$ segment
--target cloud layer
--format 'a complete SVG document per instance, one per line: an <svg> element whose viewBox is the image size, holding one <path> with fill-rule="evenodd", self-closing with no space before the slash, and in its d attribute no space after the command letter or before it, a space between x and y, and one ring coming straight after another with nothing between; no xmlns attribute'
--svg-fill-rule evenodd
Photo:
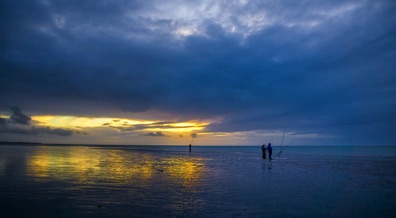
<svg viewBox="0 0 396 218"><path fill-rule="evenodd" d="M4 105L19 105L26 110L37 113L89 115L93 113L105 114L109 108L134 113L144 113L155 111L170 114L180 120L199 119L217 119L205 131L216 132L264 131L283 131L286 125L291 134L315 134L332 138L332 143L368 143L391 144L396 142L396 137L392 132L396 125L396 73L396 4L392 1L358 1L354 0L325 2L311 1L251 1L247 0L223 1L82 1L17 1L5 0L0 3L0 68L0 103ZM26 118L15 112L14 121L27 124Z"/></svg>
<svg viewBox="0 0 396 218"><path fill-rule="evenodd" d="M20 134L25 135L47 134L61 136L70 136L74 134L87 134L80 131L62 128L51 128L47 126L36 126L30 124L31 117L23 113L20 108L16 106L11 106L12 115L8 118L0 118L0 134L8 133L20 135Z"/></svg>

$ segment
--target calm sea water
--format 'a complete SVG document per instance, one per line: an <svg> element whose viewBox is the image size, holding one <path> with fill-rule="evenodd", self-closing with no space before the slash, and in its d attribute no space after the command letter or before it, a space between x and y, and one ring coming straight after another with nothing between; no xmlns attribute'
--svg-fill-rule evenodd
<svg viewBox="0 0 396 218"><path fill-rule="evenodd" d="M172 217L393 217L396 212L396 147L378 146L331 147L293 146L285 147L279 158L280 147L274 147L274 161L262 160L260 146L254 147L235 146L231 147L207 147L193 146L192 154L188 152L188 147L144 146L35 146L1 145L0 150L0 217Z"/></svg>

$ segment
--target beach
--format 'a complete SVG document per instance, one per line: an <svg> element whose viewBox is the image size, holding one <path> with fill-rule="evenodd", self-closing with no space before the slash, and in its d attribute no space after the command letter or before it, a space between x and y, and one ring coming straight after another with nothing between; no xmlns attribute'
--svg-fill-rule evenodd
<svg viewBox="0 0 396 218"><path fill-rule="evenodd" d="M192 146L192 152L188 152L188 146L127 146L45 145L0 145L0 209L1 217L393 217L396 211L396 147L388 146L293 146L285 147L281 155L277 157L280 147L274 145L274 160L262 159L260 146Z"/></svg>

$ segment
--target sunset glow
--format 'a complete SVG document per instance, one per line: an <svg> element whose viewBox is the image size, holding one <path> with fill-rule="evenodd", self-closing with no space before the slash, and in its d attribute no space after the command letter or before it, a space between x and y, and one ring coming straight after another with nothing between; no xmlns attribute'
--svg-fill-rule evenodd
<svg viewBox="0 0 396 218"><path fill-rule="evenodd" d="M91 117L63 116L59 116L47 115L45 116L32 116L33 122L37 123L37 126L41 126L53 128L64 128L71 129L88 131L93 130L97 128L109 128L116 129L122 131L149 132L165 132L177 134L202 131L210 122L204 121L195 121L175 122L171 121L149 120L140 120L120 118L109 118L101 117L97 118Z"/></svg>

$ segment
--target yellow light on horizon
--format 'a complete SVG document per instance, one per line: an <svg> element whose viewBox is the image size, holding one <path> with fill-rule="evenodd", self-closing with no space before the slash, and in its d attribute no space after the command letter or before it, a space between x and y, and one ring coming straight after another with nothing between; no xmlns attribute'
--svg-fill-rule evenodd
<svg viewBox="0 0 396 218"><path fill-rule="evenodd" d="M47 115L41 115L39 116L32 116L32 120L40 126L46 126L56 128L69 128L73 129L94 128L103 128L110 127L122 129L123 128L130 128L135 126L142 125L143 126L135 131L152 131L157 132L161 131L175 133L181 133L197 131L203 130L210 122L191 121L183 122L164 122L157 120L140 120L120 118L92 117L63 116Z"/></svg>
<svg viewBox="0 0 396 218"><path fill-rule="evenodd" d="M190 132L202 130L205 127L194 127L178 128L169 128L163 127L165 128L148 128L144 129L144 131L157 132L165 131L166 132L179 133Z"/></svg>
<svg viewBox="0 0 396 218"><path fill-rule="evenodd" d="M199 131L204 129L209 123L205 122L191 121L187 122L185 122L175 123L165 124L160 127L157 126L152 128L149 127L144 130L151 131L163 131L175 133L188 132Z"/></svg>
<svg viewBox="0 0 396 218"><path fill-rule="evenodd" d="M101 127L105 124L110 124L113 126L121 126L125 124L127 125L150 124L154 121L144 121L128 119L114 118L92 118L88 117L66 116L55 116L49 115L47 116L32 116L32 119L39 122L39 125L44 125L56 127Z"/></svg>

